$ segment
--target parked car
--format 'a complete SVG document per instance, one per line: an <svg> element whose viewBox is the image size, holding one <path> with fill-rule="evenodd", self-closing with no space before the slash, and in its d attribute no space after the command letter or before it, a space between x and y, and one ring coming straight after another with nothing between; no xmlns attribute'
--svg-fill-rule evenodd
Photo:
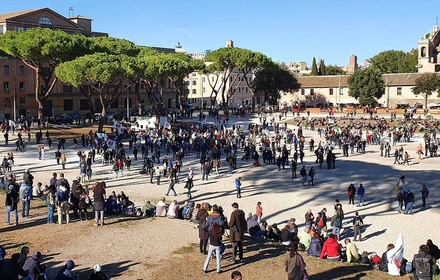
<svg viewBox="0 0 440 280"><path fill-rule="evenodd" d="M73 124L74 120L73 118L65 114L62 114L62 115L55 117L54 121L56 125L57 124Z"/></svg>

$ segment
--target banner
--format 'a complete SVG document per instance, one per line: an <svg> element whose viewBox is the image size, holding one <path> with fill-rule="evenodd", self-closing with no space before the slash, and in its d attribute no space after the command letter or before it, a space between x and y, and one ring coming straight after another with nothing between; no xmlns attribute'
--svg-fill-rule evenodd
<svg viewBox="0 0 440 280"><path fill-rule="evenodd" d="M401 262L403 258L404 250L404 246L402 234L400 233L397 240L396 244L394 248L387 252L388 266L388 274L396 276L400 276L400 272Z"/></svg>

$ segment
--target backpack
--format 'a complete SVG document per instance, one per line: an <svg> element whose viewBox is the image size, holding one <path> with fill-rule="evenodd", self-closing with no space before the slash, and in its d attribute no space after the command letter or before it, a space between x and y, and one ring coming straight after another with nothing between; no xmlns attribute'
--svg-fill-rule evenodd
<svg viewBox="0 0 440 280"><path fill-rule="evenodd" d="M324 227L324 222L323 218L319 218L321 219L319 220L317 225L319 225L317 226L321 228Z"/></svg>
<svg viewBox="0 0 440 280"><path fill-rule="evenodd" d="M211 233L214 238L218 240L222 240L222 230L218 224L214 222L211 227Z"/></svg>
<svg viewBox="0 0 440 280"><path fill-rule="evenodd" d="M341 227L342 225L341 218L338 216L337 216L334 221L334 226L337 227Z"/></svg>
<svg viewBox="0 0 440 280"><path fill-rule="evenodd" d="M414 260L414 266L415 272L414 272L416 276L421 277L430 277L431 275L431 267L430 258L428 258L425 256L417 256Z"/></svg>
<svg viewBox="0 0 440 280"><path fill-rule="evenodd" d="M354 226L358 228L362 226L363 224L360 218L358 218L360 217L356 218Z"/></svg>

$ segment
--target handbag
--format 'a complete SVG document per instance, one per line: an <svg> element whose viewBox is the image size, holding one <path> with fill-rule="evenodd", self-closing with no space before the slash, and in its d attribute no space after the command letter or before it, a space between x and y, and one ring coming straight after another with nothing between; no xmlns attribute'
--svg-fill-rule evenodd
<svg viewBox="0 0 440 280"><path fill-rule="evenodd" d="M232 226L231 225L231 230L235 233L239 233L238 228L235 224Z"/></svg>

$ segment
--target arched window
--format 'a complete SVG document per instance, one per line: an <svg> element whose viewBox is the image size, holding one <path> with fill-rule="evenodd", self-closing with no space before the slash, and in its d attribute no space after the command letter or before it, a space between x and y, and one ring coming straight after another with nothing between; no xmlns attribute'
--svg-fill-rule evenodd
<svg viewBox="0 0 440 280"><path fill-rule="evenodd" d="M421 57L426 57L426 47L422 47L421 50Z"/></svg>
<svg viewBox="0 0 440 280"><path fill-rule="evenodd" d="M53 23L52 21L49 17L45 16L44 16L39 19L39 24L41 27L52 28L53 28Z"/></svg>

